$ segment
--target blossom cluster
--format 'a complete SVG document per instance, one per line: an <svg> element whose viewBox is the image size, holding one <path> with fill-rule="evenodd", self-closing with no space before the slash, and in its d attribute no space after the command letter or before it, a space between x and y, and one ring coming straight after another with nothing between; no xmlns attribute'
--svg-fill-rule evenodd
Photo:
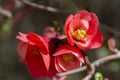
<svg viewBox="0 0 120 80"><path fill-rule="evenodd" d="M59 72L59 73L67 71L78 68L80 68L84 62L84 55L82 52L82 50L87 50L95 48L99 48L102 45L103 39L102 35L99 29L98 28L98 20L97 16L93 13L88 12L84 10L78 12L74 15L71 14L66 20L64 27L65 35L62 35L54 30L55 29L51 27L47 27L43 35L39 35L31 32L27 34L26 34L19 32L19 35L15 37L20 40L20 43L18 44L17 51L20 57L21 57L21 61L26 64L28 71L30 74L34 79L38 79L42 77L49 77L54 79L52 80L58 80L54 77L55 75L55 74ZM66 77L59 79L62 80Z"/></svg>

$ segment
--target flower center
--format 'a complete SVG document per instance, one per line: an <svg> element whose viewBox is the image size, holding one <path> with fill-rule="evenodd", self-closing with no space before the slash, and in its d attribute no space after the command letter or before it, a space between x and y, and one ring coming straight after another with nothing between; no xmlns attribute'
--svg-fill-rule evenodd
<svg viewBox="0 0 120 80"><path fill-rule="evenodd" d="M32 52L36 55L39 55L39 52L37 48L35 48L35 50L34 48Z"/></svg>
<svg viewBox="0 0 120 80"><path fill-rule="evenodd" d="M84 39L86 35L86 31L83 29L78 29L74 31L73 37L74 39L79 40Z"/></svg>
<svg viewBox="0 0 120 80"><path fill-rule="evenodd" d="M65 62L68 62L73 61L75 56L71 54L64 54L62 57Z"/></svg>

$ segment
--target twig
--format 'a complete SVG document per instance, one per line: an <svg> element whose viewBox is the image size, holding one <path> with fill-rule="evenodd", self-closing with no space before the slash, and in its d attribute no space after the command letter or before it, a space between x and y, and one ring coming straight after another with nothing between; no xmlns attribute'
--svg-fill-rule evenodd
<svg viewBox="0 0 120 80"><path fill-rule="evenodd" d="M87 69L88 75L81 80L87 80L91 78L94 73L95 69L95 66L92 66L87 55L86 54L84 60L87 67Z"/></svg>
<svg viewBox="0 0 120 80"><path fill-rule="evenodd" d="M13 17L12 16L12 13L10 11L6 10L1 7L0 8L0 14L1 14L9 18Z"/></svg>
<svg viewBox="0 0 120 80"><path fill-rule="evenodd" d="M107 56L103 58L101 58L97 60L92 63L91 64L91 65L93 69L93 73L95 70L95 66L99 66L99 65L107 62L111 60L118 59L120 59L120 51L116 49L115 53L117 54L114 54ZM69 71L61 73L56 74L56 77L60 77L65 76L79 72L81 72L87 69L86 65L85 67L84 65L83 67ZM88 80L89 80L90 77L91 79L92 74L88 74L83 80L87 79Z"/></svg>
<svg viewBox="0 0 120 80"><path fill-rule="evenodd" d="M87 55L86 54L84 60L87 67L87 72L90 73L91 73L92 69L92 67Z"/></svg>
<svg viewBox="0 0 120 80"><path fill-rule="evenodd" d="M56 13L60 12L59 9L52 7L39 4L37 4L27 0L21 0L24 4L34 7L44 10L51 12Z"/></svg>
<svg viewBox="0 0 120 80"><path fill-rule="evenodd" d="M95 71L95 65L91 65L91 72L87 74L89 75L85 76L82 80L90 80L92 77Z"/></svg>

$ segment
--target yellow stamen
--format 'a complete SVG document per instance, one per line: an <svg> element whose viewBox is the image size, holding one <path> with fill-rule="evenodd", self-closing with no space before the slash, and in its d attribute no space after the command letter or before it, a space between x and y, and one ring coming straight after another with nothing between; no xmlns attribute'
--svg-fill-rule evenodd
<svg viewBox="0 0 120 80"><path fill-rule="evenodd" d="M74 39L79 40L84 39L86 35L86 31L83 29L78 29L74 31L73 37Z"/></svg>
<svg viewBox="0 0 120 80"><path fill-rule="evenodd" d="M34 50L32 51L35 55L39 55L38 49L34 48L36 49L32 49Z"/></svg>
<svg viewBox="0 0 120 80"><path fill-rule="evenodd" d="M64 54L62 57L65 62L68 62L73 61L75 56L71 54Z"/></svg>

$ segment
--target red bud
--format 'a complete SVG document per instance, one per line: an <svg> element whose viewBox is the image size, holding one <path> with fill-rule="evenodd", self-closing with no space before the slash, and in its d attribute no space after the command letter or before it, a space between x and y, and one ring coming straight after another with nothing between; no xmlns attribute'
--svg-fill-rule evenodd
<svg viewBox="0 0 120 80"><path fill-rule="evenodd" d="M116 45L115 40L114 38L110 38L108 41L108 46L109 50L112 50L110 51L114 52L115 48Z"/></svg>

